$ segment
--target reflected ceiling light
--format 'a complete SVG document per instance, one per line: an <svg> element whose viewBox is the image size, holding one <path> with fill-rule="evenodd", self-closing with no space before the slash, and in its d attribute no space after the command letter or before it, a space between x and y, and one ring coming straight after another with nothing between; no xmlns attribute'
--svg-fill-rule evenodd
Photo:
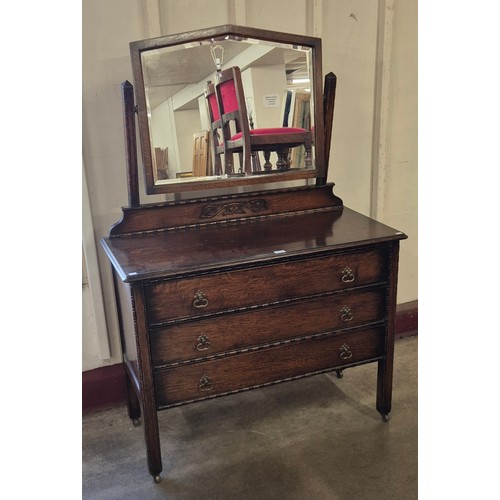
<svg viewBox="0 0 500 500"><path fill-rule="evenodd" d="M210 49L214 63L215 64L217 73L220 73L222 68L224 48L219 44L215 45L211 45Z"/></svg>

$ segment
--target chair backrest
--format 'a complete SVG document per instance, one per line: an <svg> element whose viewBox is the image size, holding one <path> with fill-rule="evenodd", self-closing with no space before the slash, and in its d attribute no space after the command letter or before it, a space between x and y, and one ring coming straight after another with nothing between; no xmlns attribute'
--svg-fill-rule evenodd
<svg viewBox="0 0 500 500"><path fill-rule="evenodd" d="M213 128L213 124L220 120L220 114L216 96L215 92L215 88L214 84L209 81L205 89L204 93L207 101L209 114L210 122Z"/></svg>
<svg viewBox="0 0 500 500"><path fill-rule="evenodd" d="M221 116L221 123L224 141L230 140L231 134L230 123L234 121L234 133L242 132L244 138L249 136L249 124L240 68L236 65L221 72L219 76L219 81L215 88Z"/></svg>
<svg viewBox="0 0 500 500"><path fill-rule="evenodd" d="M212 82L208 81L207 86L204 91L205 97L206 98L210 124L210 134L213 147L213 151L214 157L210 152L210 158L212 158L214 162L213 167L214 171L213 174L218 175L222 175L222 169L220 157L221 150L219 146L222 140L219 133L219 129L221 129L220 112L215 90L215 86Z"/></svg>

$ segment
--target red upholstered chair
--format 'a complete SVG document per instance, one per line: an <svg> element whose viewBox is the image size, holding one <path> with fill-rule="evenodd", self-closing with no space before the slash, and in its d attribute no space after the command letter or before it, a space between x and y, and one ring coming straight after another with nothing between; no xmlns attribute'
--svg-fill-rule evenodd
<svg viewBox="0 0 500 500"><path fill-rule="evenodd" d="M241 170L245 173L252 173L251 153L257 151L263 151L265 160L264 171L272 171L272 165L269 160L271 152L276 152L278 159L276 165L277 169L283 171L291 168L288 158L288 149L304 145L306 150L305 167L312 166L311 155L312 133L302 128L281 127L275 128L259 128L250 130L240 70L237 66L221 71L219 81L215 87L220 113L223 138L225 165L225 173L234 173L233 153L240 153L242 160Z"/></svg>
<svg viewBox="0 0 500 500"><path fill-rule="evenodd" d="M215 154L214 162L214 175L220 175L224 172L222 170L221 155L224 151L224 146L222 140L222 133L218 133L221 129L221 124L219 107L217 102L214 83L208 82L204 92L207 101L209 117L211 126L210 129L210 133Z"/></svg>

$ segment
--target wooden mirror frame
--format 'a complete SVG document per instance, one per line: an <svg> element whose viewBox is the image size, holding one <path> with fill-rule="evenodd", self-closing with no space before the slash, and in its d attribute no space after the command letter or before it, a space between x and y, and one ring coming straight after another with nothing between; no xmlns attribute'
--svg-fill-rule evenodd
<svg viewBox="0 0 500 500"><path fill-rule="evenodd" d="M204 190L263 184L301 179L316 178L316 185L322 185L326 182L327 172L327 164L325 156L325 131L323 105L322 72L322 58L321 39L317 38L232 25L228 24L211 28L132 42L130 44L130 50L135 89L140 143L145 179L145 187L147 195ZM308 47L312 49L312 65L314 105L314 148L315 168L296 171L277 172L263 176L257 175L218 180L181 182L169 184L157 184L155 180L151 144L151 133L149 124L141 54L146 51L224 36L228 35L249 38L270 42Z"/></svg>

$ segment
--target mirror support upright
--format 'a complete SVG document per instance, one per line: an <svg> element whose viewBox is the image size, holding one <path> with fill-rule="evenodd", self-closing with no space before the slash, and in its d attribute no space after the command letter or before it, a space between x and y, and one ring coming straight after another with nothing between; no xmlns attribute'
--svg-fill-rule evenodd
<svg viewBox="0 0 500 500"><path fill-rule="evenodd" d="M324 83L323 104L324 121L325 153L325 171L328 172L329 164L329 159L333 126L333 119L335 102L335 98L337 79L336 75L332 72L329 72L325 77ZM327 179L318 179L317 185L322 185L326 183Z"/></svg>
<svg viewBox="0 0 500 500"><path fill-rule="evenodd" d="M130 207L139 207L140 203L138 174L137 151L136 139L135 116L134 95L133 86L128 80L121 84L123 113L126 158L127 170L128 203Z"/></svg>

